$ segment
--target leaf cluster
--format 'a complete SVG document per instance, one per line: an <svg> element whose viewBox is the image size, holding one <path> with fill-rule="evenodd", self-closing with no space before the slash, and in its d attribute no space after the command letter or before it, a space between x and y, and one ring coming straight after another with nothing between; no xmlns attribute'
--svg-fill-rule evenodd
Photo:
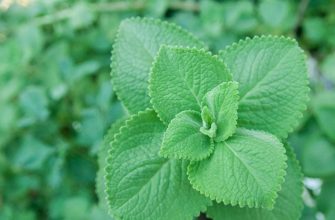
<svg viewBox="0 0 335 220"><path fill-rule="evenodd" d="M296 128L306 106L309 92L305 56L295 41L290 38L267 36L248 38L225 48L216 55L212 55L203 44L189 33L174 24L146 18L125 19L120 25L112 56L112 82L119 98L131 114L130 118L121 125L118 132L112 134L106 169L106 194L112 216L118 219L191 219L208 208L207 215L216 219L221 219L220 215L227 215L226 219L236 219L236 211L244 219L252 219L256 215L260 219L299 219L301 206L301 173L293 152L286 143L287 135ZM285 206L287 213L277 212ZM285 192L286 187L292 189L294 193ZM288 205L288 196L293 203ZM154 208L160 203L160 209Z"/></svg>

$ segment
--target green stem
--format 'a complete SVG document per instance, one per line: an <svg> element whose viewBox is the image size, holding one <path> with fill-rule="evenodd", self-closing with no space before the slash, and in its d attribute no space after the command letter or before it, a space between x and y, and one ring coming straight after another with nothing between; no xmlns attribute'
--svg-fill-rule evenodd
<svg viewBox="0 0 335 220"><path fill-rule="evenodd" d="M121 2L101 3L97 3L91 4L87 7L93 12L106 13L116 12L115 13L131 11L140 11L145 9L147 5L141 1L132 3L128 2L120 1ZM72 16L72 12L75 8L67 8L52 14L46 15L36 18L31 22L37 26L41 26L68 19ZM188 2L172 2L168 7L169 9L176 10L191 11L196 12L200 10L198 3Z"/></svg>

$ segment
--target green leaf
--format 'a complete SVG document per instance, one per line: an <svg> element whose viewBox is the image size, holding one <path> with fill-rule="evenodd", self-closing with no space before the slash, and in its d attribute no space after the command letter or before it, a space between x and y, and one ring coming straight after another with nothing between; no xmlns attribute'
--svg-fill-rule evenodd
<svg viewBox="0 0 335 220"><path fill-rule="evenodd" d="M281 138L286 137L298 124L299 120L302 116L302 111L306 109L306 103L308 99L308 87L307 70L305 60L305 56L295 41L291 39L282 37L266 36L249 38L231 46L220 52L221 57L227 65L231 72L235 81L239 82L239 87L240 101L238 109L238 127L244 127L252 129L267 131Z"/></svg>
<svg viewBox="0 0 335 220"><path fill-rule="evenodd" d="M170 123L164 135L162 146L160 151L160 155L173 159L201 160L210 156L214 149L214 145L211 139L207 136L201 133L200 130L202 123L200 115L198 112L190 111L184 111L176 115L176 116Z"/></svg>
<svg viewBox="0 0 335 220"><path fill-rule="evenodd" d="M335 84L335 52L332 53L326 56L324 60L322 61L321 66L322 75L329 80L334 84Z"/></svg>
<svg viewBox="0 0 335 220"><path fill-rule="evenodd" d="M27 86L24 91L21 92L20 97L19 103L24 115L20 122L20 125L23 126L31 125L37 122L43 121L47 119L49 117L50 113L48 109L48 99L45 91L42 87L32 86Z"/></svg>
<svg viewBox="0 0 335 220"><path fill-rule="evenodd" d="M303 186L302 181L302 176L299 164L290 146L286 146L288 158L287 164L288 164L287 170L287 174L285 177L285 181L282 186L281 190L278 194L275 205L273 210L270 210L258 208L248 208L246 207L242 208L235 206L226 206L222 204L216 203L212 206L208 208L207 212L206 212L208 216L215 220L264 220L296 220L300 218L303 206L302 197Z"/></svg>
<svg viewBox="0 0 335 220"><path fill-rule="evenodd" d="M210 127L213 122L214 117L207 106L203 106L205 107L202 107L201 112L201 116L203 124L203 127L207 127L206 128Z"/></svg>
<svg viewBox="0 0 335 220"><path fill-rule="evenodd" d="M303 148L302 151L301 159L303 170L306 176L315 177L327 177L335 175L335 147L326 139L319 135L315 135L317 136L309 138L305 146L300 146Z"/></svg>
<svg viewBox="0 0 335 220"><path fill-rule="evenodd" d="M99 201L99 206L104 210L107 212L108 210L107 202L105 190L105 177L104 179L105 172L105 168L107 164L106 158L108 154L108 150L110 149L110 145L114 140L115 135L119 132L120 128L125 125L125 119L119 119L119 120L112 124L105 137L102 145L100 150L98 154L98 161L99 169L97 173L96 182L96 190Z"/></svg>
<svg viewBox="0 0 335 220"><path fill-rule="evenodd" d="M312 105L313 111L316 117L318 123L323 133L327 135L331 140L335 142L335 104L334 99L335 101L335 92L331 91L326 91L328 92L323 92L318 94L313 100Z"/></svg>
<svg viewBox="0 0 335 220"><path fill-rule="evenodd" d="M150 69L154 58L162 44L184 46L192 46L200 48L205 46L198 40L189 33L177 26L173 24L153 19L145 18L131 18L123 21L120 25L116 42L114 45L112 56L112 74L111 72L113 86L118 96L123 102L126 107L131 113L135 113L148 107L150 107L148 92L148 81Z"/></svg>
<svg viewBox="0 0 335 220"><path fill-rule="evenodd" d="M281 185L284 180L286 164L286 160L285 149L278 139L273 135L263 132L244 129L238 129L236 133L225 142L216 143L214 153L208 159L197 162L191 162L188 171L189 179L193 187L212 199L225 204L253 207L273 208L274 202Z"/></svg>
<svg viewBox="0 0 335 220"><path fill-rule="evenodd" d="M46 162L50 159L52 154L54 154L55 150L56 149L46 144L40 140L33 136L33 134L26 134L21 140L22 144L19 146L15 146L18 148L13 158L10 159L11 163L11 166L19 168L24 170L25 169L30 171L39 170L41 166L42 167L46 165Z"/></svg>
<svg viewBox="0 0 335 220"><path fill-rule="evenodd" d="M303 29L304 37L307 41L309 43L313 45L317 45L321 44L326 41L327 36L328 32L327 22L322 17L318 17L310 16L303 20Z"/></svg>
<svg viewBox="0 0 335 220"><path fill-rule="evenodd" d="M190 219L206 209L206 206L210 205L211 201L194 190L187 179L186 172L188 162L184 160L171 160L162 158L158 156L159 148L166 128L158 118L154 111L148 110L135 115L130 118L112 143L112 146L108 160L106 183L109 205L112 214L121 219L130 220L141 220L145 219L150 220L165 220L174 219L179 220Z"/></svg>
<svg viewBox="0 0 335 220"><path fill-rule="evenodd" d="M295 25L296 21L296 15L295 17L294 9L291 2L287 0L264 0L260 2L258 10L259 15L262 22L263 23L267 26L274 29L275 30L279 30L283 29L286 30L291 28Z"/></svg>
<svg viewBox="0 0 335 220"><path fill-rule="evenodd" d="M317 198L317 204L318 210L322 211L324 213L330 212L335 203L335 178L334 176L330 178L329 178L324 181L322 186L320 195Z"/></svg>
<svg viewBox="0 0 335 220"><path fill-rule="evenodd" d="M202 106L208 107L210 111L214 118L214 121L217 127L216 138L215 136L215 141L220 142L225 140L229 137L235 133L237 121L237 117L238 99L239 99L238 92L238 83L234 82L224 82L214 88L205 95L202 102Z"/></svg>
<svg viewBox="0 0 335 220"><path fill-rule="evenodd" d="M186 48L162 46L152 68L149 86L151 101L154 108L160 117L165 123L169 123L174 118L176 114L185 110L192 110L200 112L201 102L204 95L210 90L224 81L229 81L231 77L224 63L219 60L216 56L212 56L209 52L202 50Z"/></svg>

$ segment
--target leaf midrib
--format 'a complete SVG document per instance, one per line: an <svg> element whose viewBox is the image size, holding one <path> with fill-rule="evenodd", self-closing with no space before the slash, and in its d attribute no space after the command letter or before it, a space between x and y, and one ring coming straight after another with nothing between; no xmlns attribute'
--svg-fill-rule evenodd
<svg viewBox="0 0 335 220"><path fill-rule="evenodd" d="M157 170L148 180L148 181L145 182L137 192L121 205L120 204L119 209L121 209L123 207L132 200L137 196L135 195L138 195L148 184L149 183L158 175L163 168L164 167L172 160L166 160L166 161L161 164L161 165Z"/></svg>
<svg viewBox="0 0 335 220"><path fill-rule="evenodd" d="M252 171L250 166L247 166L249 165L244 162L244 161L231 146L226 142L224 142L224 143L231 152L235 155L238 160L239 158L239 160L249 172L250 174L253 178L262 191L263 195L264 194L264 190L262 186L256 177L256 176Z"/></svg>

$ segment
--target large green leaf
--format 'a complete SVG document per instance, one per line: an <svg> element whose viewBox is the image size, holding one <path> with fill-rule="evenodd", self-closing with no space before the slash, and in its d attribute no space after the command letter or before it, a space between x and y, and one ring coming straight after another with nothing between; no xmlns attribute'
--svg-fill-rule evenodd
<svg viewBox="0 0 335 220"><path fill-rule="evenodd" d="M184 111L176 115L176 116L170 123L164 135L162 146L160 152L162 156L175 159L201 160L208 157L212 153L214 149L214 145L212 140L207 136L201 133L200 130L202 123L200 113L192 111Z"/></svg>
<svg viewBox="0 0 335 220"><path fill-rule="evenodd" d="M104 179L105 172L105 168L107 164L106 158L108 154L108 150L110 149L110 143L114 141L114 139L115 135L119 132L120 128L121 127L125 125L125 119L119 119L119 120L112 124L105 137L102 145L101 148L98 153L98 161L99 169L97 173L96 182L96 190L99 201L99 205L103 210L108 211L108 203L106 197L107 196L105 192L105 177Z"/></svg>
<svg viewBox="0 0 335 220"><path fill-rule="evenodd" d="M202 102L202 106L206 106L210 110L211 114L214 118L212 119L217 127L216 135L214 139L218 142L224 141L225 140L232 135L233 135L236 129L237 120L237 116L238 100L239 99L238 92L238 83L234 82L224 82L214 88L205 95Z"/></svg>
<svg viewBox="0 0 335 220"><path fill-rule="evenodd" d="M153 59L158 51L161 45L165 44L168 45L189 46L202 48L203 44L189 33L177 26L173 24L153 19L145 18L131 18L123 21L120 25L117 38L113 48L112 59L112 82L115 90L118 96L132 114L150 107L148 92L148 78Z"/></svg>
<svg viewBox="0 0 335 220"><path fill-rule="evenodd" d="M298 124L299 120L302 116L302 111L306 109L306 102L308 99L308 86L307 70L305 60L305 56L295 41L291 39L282 37L265 36L261 37L249 38L231 46L220 52L220 56L228 66L232 74L235 81L239 82L239 87L240 101L238 111L238 126L259 130L263 130L273 134L281 138L286 137Z"/></svg>
<svg viewBox="0 0 335 220"><path fill-rule="evenodd" d="M281 190L278 194L275 205L273 210L269 210L260 208L248 208L246 207L242 208L235 206L226 206L221 203L216 203L212 206L208 208L207 215L215 220L222 220L220 219L229 220L298 220L301 215L302 207L303 209L302 194L303 187L302 180L302 176L298 162L291 148L287 146L286 149L287 149L288 161L287 174L285 177L285 181L282 186Z"/></svg>
<svg viewBox="0 0 335 220"><path fill-rule="evenodd" d="M286 160L285 149L279 140L274 136L264 132L242 129L238 129L236 133L230 138L224 142L217 143L213 154L208 159L197 162L191 162L188 169L188 176L193 187L212 199L225 204L253 207L273 208L277 194L284 180L286 164Z"/></svg>
<svg viewBox="0 0 335 220"><path fill-rule="evenodd" d="M173 47L163 46L160 50L152 68L149 87L150 91L151 101L155 110L164 122L168 123L180 112L186 110L192 110L200 112L201 102L204 95L210 90L224 81L229 81L231 77L224 63L219 60L218 58L203 50L177 47Z"/></svg>
<svg viewBox="0 0 335 220"><path fill-rule="evenodd" d="M109 204L112 214L121 219L130 220L155 220L159 219L164 220L174 219L179 220L190 219L206 209L207 205L211 204L211 201L194 190L188 181L186 174L186 169L189 162L181 160L170 160L159 157L158 154L159 148L166 128L158 118L154 111L148 110L131 117L112 143L112 146L108 160L106 183Z"/></svg>

